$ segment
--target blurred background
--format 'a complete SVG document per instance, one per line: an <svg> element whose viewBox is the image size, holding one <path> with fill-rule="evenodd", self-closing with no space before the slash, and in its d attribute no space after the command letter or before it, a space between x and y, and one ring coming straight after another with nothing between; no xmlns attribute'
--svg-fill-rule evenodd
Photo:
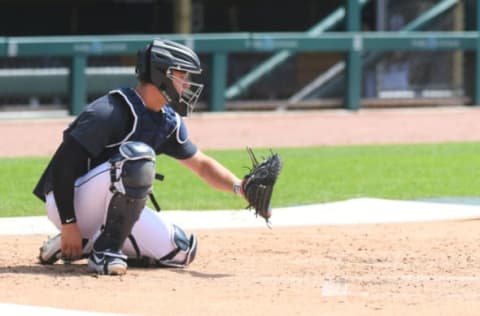
<svg viewBox="0 0 480 316"><path fill-rule="evenodd" d="M84 104L118 86L131 86L135 84L134 71L135 51L154 37L172 37L198 49L204 68L204 74L201 79L207 86L198 105L198 111L215 111L342 108L376 107L474 105L478 103L480 96L477 91L477 52L479 11L476 0L324 0L279 1L274 0L30 0L0 0L0 112L25 111L54 111L76 115ZM405 51L396 37L405 35ZM333 44L338 36L340 49L328 47ZM389 34L380 41L375 41L376 34ZM332 41L319 41L332 35ZM375 49L381 45L388 49Z"/></svg>

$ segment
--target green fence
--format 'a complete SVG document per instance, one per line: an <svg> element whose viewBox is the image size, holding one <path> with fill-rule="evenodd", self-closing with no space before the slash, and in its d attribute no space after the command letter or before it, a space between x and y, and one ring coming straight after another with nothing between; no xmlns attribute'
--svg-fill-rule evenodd
<svg viewBox="0 0 480 316"><path fill-rule="evenodd" d="M87 58L91 56L108 55L134 55L138 49L144 46L155 37L161 37L177 41L190 46L200 53L208 53L213 55L210 110L215 111L223 111L225 101L225 86L228 64L228 54L236 52L274 52L285 50L296 52L344 52L347 63L347 71L345 107L356 110L360 104L360 81L362 70L362 52L369 51L474 51L476 55L476 66L479 70L480 52L479 32L471 32L420 32L398 33L358 32L324 33L314 38L304 33L246 33L175 35L121 36L31 37L16 37L0 38L0 57L66 56L72 59L68 84L71 96L71 114L78 114L86 103L87 87ZM480 104L480 78L477 70L475 80L474 104Z"/></svg>

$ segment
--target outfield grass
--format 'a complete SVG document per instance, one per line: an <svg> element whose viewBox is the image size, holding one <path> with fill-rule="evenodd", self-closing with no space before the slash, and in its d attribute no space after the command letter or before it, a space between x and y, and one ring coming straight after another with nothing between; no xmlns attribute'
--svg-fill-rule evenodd
<svg viewBox="0 0 480 316"><path fill-rule="evenodd" d="M284 168L276 188L273 198L274 207L335 201L359 197L370 197L400 199L413 199L439 197L480 196L480 186L479 168L480 162L480 143L449 143L445 144L369 146L343 146L294 149L275 148L284 160ZM157 171L165 175L165 182L155 182L155 196L164 210L178 209L240 209L246 207L246 202L230 194L214 191L177 162L161 155L157 161ZM30 193L48 160L47 158L0 158L0 216L13 216L44 215L44 205ZM208 153L239 175L246 174L250 161L244 149L235 151L208 151ZM255 149L259 157L269 154L267 149Z"/></svg>

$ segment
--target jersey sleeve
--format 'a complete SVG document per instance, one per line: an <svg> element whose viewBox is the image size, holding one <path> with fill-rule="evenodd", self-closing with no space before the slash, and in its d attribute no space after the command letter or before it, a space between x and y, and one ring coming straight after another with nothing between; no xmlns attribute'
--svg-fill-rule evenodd
<svg viewBox="0 0 480 316"><path fill-rule="evenodd" d="M76 219L74 207L74 184L75 180L87 171L88 165L87 161L89 157L88 153L74 138L67 135L52 159L51 167L52 169L52 188L56 202L60 218L62 224L76 222Z"/></svg>
<svg viewBox="0 0 480 316"><path fill-rule="evenodd" d="M164 151L164 153L174 158L179 159L187 159L192 157L197 151L197 146L191 141L189 137L187 128L182 118L178 116L179 122L178 126L174 133L168 138Z"/></svg>

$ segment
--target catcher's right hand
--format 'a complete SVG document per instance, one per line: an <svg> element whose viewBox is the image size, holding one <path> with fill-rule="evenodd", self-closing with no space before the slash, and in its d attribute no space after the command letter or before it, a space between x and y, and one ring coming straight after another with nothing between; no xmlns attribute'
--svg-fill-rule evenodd
<svg viewBox="0 0 480 316"><path fill-rule="evenodd" d="M246 149L249 154L253 165L249 173L245 176L242 182L242 187L245 197L250 204L246 207L255 209L255 214L264 218L269 226L269 219L271 216L271 199L274 186L279 175L283 164L278 154L273 153L268 157L259 163L250 147Z"/></svg>

